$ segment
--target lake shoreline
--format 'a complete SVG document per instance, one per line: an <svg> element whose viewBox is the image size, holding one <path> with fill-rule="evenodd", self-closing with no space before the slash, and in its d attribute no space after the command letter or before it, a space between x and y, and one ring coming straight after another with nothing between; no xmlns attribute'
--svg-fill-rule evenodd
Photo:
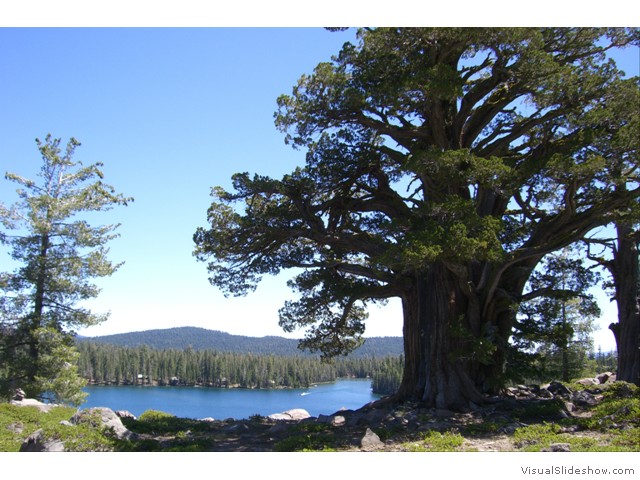
<svg viewBox="0 0 640 480"><path fill-rule="evenodd" d="M311 388L321 385L333 384L341 380L353 380L372 381L370 376L365 377L346 376L338 377L332 381L314 382L306 386L287 386L279 385L271 387L249 386L243 386L239 384L228 384L223 386L210 383L187 383L159 381L152 381L148 383L142 383L124 382L120 383L112 382L98 382L88 380L86 386L95 387L99 387L103 386L110 387L180 387L203 388L226 389L263 390L289 390Z"/></svg>
<svg viewBox="0 0 640 480"><path fill-rule="evenodd" d="M306 410L313 416L335 412L343 408L355 409L381 398L372 392L370 379L341 378L333 382L313 384L309 387L264 389L179 386L123 385L89 385L83 389L89 394L82 408L95 407L108 407L115 411L126 410L137 416L148 410L159 410L179 417L190 418L247 418L254 414L268 415L298 408Z"/></svg>

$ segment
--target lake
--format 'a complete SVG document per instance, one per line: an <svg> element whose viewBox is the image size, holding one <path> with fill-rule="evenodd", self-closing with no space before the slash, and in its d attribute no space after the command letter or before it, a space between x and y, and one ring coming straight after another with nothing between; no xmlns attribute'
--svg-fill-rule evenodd
<svg viewBox="0 0 640 480"><path fill-rule="evenodd" d="M313 417L322 414L331 414L343 408L356 409L381 397L371 392L371 381L366 379L340 379L333 383L323 384L303 389L256 390L252 389L229 389L202 387L108 386L87 386L84 390L89 394L82 408L107 407L113 410L127 410L137 416L150 409L163 411L179 417L196 419L210 417L219 420L230 418L241 419L257 414L264 416L296 408L306 409Z"/></svg>

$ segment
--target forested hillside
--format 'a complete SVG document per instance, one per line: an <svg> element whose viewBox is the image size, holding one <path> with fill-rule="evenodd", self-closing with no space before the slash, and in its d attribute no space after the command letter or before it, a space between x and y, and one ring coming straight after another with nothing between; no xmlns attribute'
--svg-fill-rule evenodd
<svg viewBox="0 0 640 480"><path fill-rule="evenodd" d="M314 383L333 381L340 377L373 378L375 393L389 393L398 386L384 379L376 380L382 374L399 380L402 370L402 357L364 357L339 359L329 363L309 356L256 355L208 350L182 349L156 349L145 346L128 347L86 342L78 343L79 357L79 373L92 384L141 385L159 385L258 388L284 388L307 387Z"/></svg>
<svg viewBox="0 0 640 480"><path fill-rule="evenodd" d="M95 337L79 337L76 342L87 342L132 347L145 345L151 348L160 349L182 349L191 348L195 350L214 350L218 352L224 352L263 355L298 356L312 356L312 354L298 349L298 340L274 336L256 337L233 335L223 332L194 327L177 327L168 329L160 329ZM397 356L403 353L402 337L374 337L366 339L364 344L350 355L350 357L372 357Z"/></svg>
<svg viewBox="0 0 640 480"><path fill-rule="evenodd" d="M373 391L382 394L393 394L400 384L403 371L403 358L400 338L393 337L368 339L364 345L347 357L340 357L329 363L322 362L319 357L297 349L297 341L280 337L265 337L261 338L231 335L227 333L191 327L180 327L171 329L129 333L100 337L77 339L79 374L91 383L125 385L195 385L219 387L266 388L307 387L313 383L328 382L340 377L371 378ZM615 353L591 352L577 376L588 376L602 371L615 370ZM554 380L554 362L558 362L557 356L549 355L537 359L533 365L538 374L521 372L522 381L538 383Z"/></svg>

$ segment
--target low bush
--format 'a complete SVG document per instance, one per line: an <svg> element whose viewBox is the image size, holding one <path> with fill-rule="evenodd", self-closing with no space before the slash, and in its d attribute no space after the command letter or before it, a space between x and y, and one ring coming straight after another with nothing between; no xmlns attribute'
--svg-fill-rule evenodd
<svg viewBox="0 0 640 480"><path fill-rule="evenodd" d="M111 451L116 448L116 441L110 436L110 432L105 429L96 428L89 424L69 425L60 423L70 419L76 411L74 408L60 406L52 408L49 412L43 412L35 407L25 407L2 403L0 407L0 451L7 452L17 452L26 438L38 430L42 430L44 438L51 440L58 440L64 443L65 451L78 452L90 452Z"/></svg>

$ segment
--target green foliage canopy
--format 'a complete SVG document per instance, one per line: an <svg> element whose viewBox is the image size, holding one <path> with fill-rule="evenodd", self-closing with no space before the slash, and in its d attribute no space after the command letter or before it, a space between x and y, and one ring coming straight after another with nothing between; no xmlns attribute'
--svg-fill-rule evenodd
<svg viewBox="0 0 640 480"><path fill-rule="evenodd" d="M306 269L291 285L302 292L303 299L284 308L282 322L286 329L294 323L315 323L351 337L361 332L362 311L356 307L356 300L385 298L398 294L398 275L441 259L453 268L469 260L511 263L561 247L607 219L609 210L631 198L615 199L609 194L612 183L629 181L624 175L613 178L609 163L620 159L604 158L592 145L625 135L631 111L610 111L620 95L637 95L637 80L623 80L612 62L605 58L606 49L637 41L637 31L584 29L378 29L359 31L360 45L346 44L333 62L319 64L312 75L303 75L291 94L278 98L277 126L287 133L286 142L308 150L306 166L279 180L244 173L233 176L234 193L213 188L214 201L207 216L212 227L196 232L196 254L203 260L210 259L211 282L228 293L241 294L251 290L262 275L296 267ZM337 321L329 304L344 312ZM245 206L243 213L232 206L239 202Z"/></svg>
<svg viewBox="0 0 640 480"><path fill-rule="evenodd" d="M403 393L445 406L477 399L470 385L484 391L501 373L515 316L513 306L520 301L530 274L545 255L575 243L597 227L610 224L638 200L638 78L626 79L606 54L609 49L638 43L638 29L548 28L384 28L358 30L358 45L347 43L331 62L320 63L312 74L302 76L289 95L280 96L274 122L294 148L306 149L306 164L279 180L241 172L233 177L233 191L213 188L207 228L197 229L195 256L208 263L211 283L230 295L250 293L262 276L293 268L298 274L290 283L300 299L286 303L279 315L284 330L307 329L303 345L331 356L354 349L362 340L367 304L399 296L403 301L406 366ZM492 345L485 356L472 356L474 345Z"/></svg>

